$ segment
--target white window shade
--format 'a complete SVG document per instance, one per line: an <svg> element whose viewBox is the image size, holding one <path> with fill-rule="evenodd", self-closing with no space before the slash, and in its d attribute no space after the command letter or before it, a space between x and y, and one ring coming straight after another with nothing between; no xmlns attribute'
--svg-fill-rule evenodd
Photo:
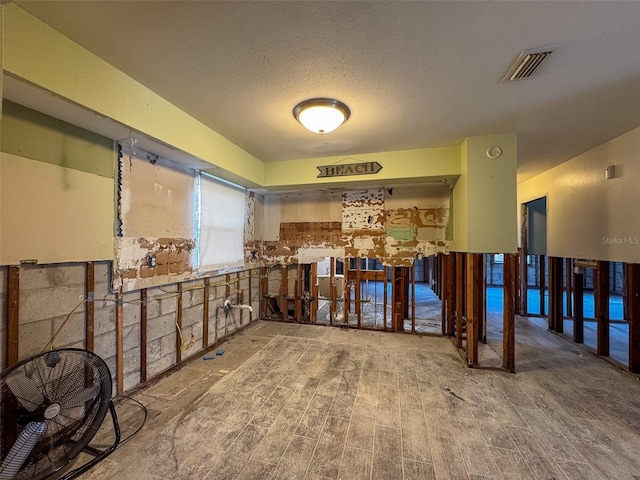
<svg viewBox="0 0 640 480"><path fill-rule="evenodd" d="M243 236L245 217L245 192L239 188L211 179L202 175L200 183L200 224L199 247L199 271L219 270L227 268L242 266L244 262L244 244Z"/></svg>

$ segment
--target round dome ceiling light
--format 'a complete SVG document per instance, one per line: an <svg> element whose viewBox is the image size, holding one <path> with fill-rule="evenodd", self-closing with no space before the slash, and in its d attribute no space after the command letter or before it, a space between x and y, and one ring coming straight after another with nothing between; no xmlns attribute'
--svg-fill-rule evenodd
<svg viewBox="0 0 640 480"><path fill-rule="evenodd" d="M350 109L343 103L335 99L323 98L316 98L303 101L296 106L293 111L294 117L306 128L314 133L323 134L328 133L336 129L350 117Z"/></svg>

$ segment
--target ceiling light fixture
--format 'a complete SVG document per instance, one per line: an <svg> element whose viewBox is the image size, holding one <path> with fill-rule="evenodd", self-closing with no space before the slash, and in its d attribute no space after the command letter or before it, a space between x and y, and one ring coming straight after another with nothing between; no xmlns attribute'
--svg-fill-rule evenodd
<svg viewBox="0 0 640 480"><path fill-rule="evenodd" d="M334 99L324 98L316 98L303 101L296 106L293 111L294 117L306 128L314 133L323 134L328 133L336 129L349 118L351 111L344 103Z"/></svg>

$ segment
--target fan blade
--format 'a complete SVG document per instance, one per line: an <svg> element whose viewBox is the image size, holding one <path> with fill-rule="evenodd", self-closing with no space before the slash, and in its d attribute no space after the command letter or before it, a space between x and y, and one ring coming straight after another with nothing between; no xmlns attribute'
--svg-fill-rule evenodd
<svg viewBox="0 0 640 480"><path fill-rule="evenodd" d="M87 401L92 400L97 396L100 390L100 385L97 384L85 389L69 398L63 400L61 404L63 408L71 408L76 407L83 406Z"/></svg>
<svg viewBox="0 0 640 480"><path fill-rule="evenodd" d="M6 379L6 383L13 394L28 411L32 412L42 404L45 398L36 382L21 372L16 372L15 374L9 375Z"/></svg>
<svg viewBox="0 0 640 480"><path fill-rule="evenodd" d="M31 422L23 429L0 467L0 480L10 480L14 478L31 452L34 446L41 436L45 429L45 423L41 422Z"/></svg>

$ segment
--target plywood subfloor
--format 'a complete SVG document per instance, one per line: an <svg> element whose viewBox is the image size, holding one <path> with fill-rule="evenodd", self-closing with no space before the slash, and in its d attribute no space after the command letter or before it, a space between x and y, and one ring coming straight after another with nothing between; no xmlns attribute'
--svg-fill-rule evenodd
<svg viewBox="0 0 640 480"><path fill-rule="evenodd" d="M135 397L150 409L150 417L141 432L101 464L80 478L86 479L339 479L581 479L640 479L640 381L527 320L517 318L516 375L492 371L467 369L448 339L434 337L265 322L258 322L223 346L225 354L210 361L199 360ZM141 416L133 406L119 405L125 437Z"/></svg>

